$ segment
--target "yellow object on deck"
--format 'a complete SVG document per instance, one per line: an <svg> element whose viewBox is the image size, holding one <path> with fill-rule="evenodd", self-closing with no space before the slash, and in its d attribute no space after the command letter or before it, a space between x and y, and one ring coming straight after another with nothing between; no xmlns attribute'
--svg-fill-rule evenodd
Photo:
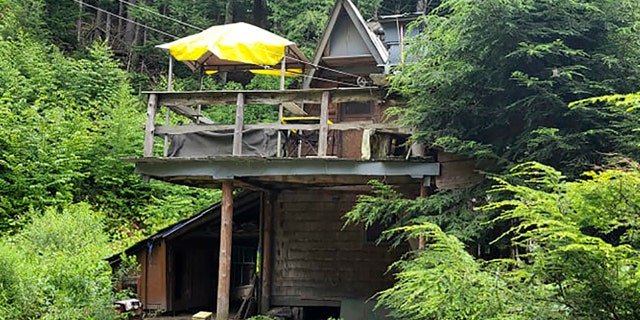
<svg viewBox="0 0 640 320"><path fill-rule="evenodd" d="M204 67L205 70L220 70L224 71L235 70L245 70L260 69L260 66L274 66L278 64L287 56L287 67L294 63L299 67L301 62L308 61L293 42L261 28L241 22L211 27L199 33L157 46L160 48L168 50L175 59L185 63L194 70ZM301 73L291 65L291 69L286 73Z"/></svg>
<svg viewBox="0 0 640 320"><path fill-rule="evenodd" d="M201 311L192 316L192 320L211 320L213 314L210 312Z"/></svg>
<svg viewBox="0 0 640 320"><path fill-rule="evenodd" d="M316 116L293 116L289 117L282 117L281 122L283 124L318 124L320 121L320 117ZM327 120L327 124L333 124L332 120Z"/></svg>

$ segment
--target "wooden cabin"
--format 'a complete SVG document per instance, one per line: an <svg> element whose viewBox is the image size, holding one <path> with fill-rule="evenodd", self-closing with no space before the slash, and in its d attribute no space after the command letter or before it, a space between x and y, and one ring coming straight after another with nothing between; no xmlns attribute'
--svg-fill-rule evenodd
<svg viewBox="0 0 640 320"><path fill-rule="evenodd" d="M366 230L361 226L343 226L343 215L351 209L359 195L370 191L368 181L376 179L392 185L409 197L425 196L435 183L448 184L442 177L438 154L410 148L406 143L411 131L385 120L384 113L387 107L401 105L382 88L375 86L371 74L384 75L389 66L389 45L371 30L351 1L337 0L301 90L149 92L143 157L128 159L136 165L136 172L149 179L204 188L222 188L222 202L193 217L170 227L128 249L127 253L135 254L143 269L138 281L138 293L146 308L175 311L197 308L217 312L217 319L227 319L234 294L246 282L234 282L234 276L245 271L233 259L239 248L254 250L256 276L254 300L259 311L264 312L276 307L294 307L297 319L320 314L353 320L376 318L368 300L377 292L392 285L392 280L385 270L409 248L392 248L374 243L378 230ZM277 123L248 124L244 123L244 111L256 104L281 105L282 109ZM215 124L204 117L202 111L223 105L236 105L235 124ZM162 126L155 119L161 108L190 122L172 125L168 115ZM243 234L236 226L245 222L257 223L257 232ZM453 157L442 157L460 164L463 160ZM464 163L465 175L474 170ZM465 180L453 180L452 187ZM234 189L245 191L234 196Z"/></svg>

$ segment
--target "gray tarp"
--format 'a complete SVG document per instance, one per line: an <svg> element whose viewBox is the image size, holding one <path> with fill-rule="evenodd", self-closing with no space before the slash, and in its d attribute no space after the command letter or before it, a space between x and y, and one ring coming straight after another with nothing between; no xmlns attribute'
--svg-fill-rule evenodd
<svg viewBox="0 0 640 320"><path fill-rule="evenodd" d="M169 139L171 143L168 152L168 157L198 157L221 156L231 156L233 145L233 131L226 131L222 132L204 132L170 135ZM267 129L263 130L247 130L243 131L242 146L242 156L255 156L266 157L275 156L277 151L277 130L273 129Z"/></svg>

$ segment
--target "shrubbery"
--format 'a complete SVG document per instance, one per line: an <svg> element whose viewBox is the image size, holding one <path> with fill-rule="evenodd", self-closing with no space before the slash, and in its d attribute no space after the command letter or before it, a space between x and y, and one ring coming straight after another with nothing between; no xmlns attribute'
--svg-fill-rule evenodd
<svg viewBox="0 0 640 320"><path fill-rule="evenodd" d="M18 235L3 238L0 244L0 319L110 319L115 317L112 305L111 272L109 265L104 259L108 254L108 237L103 231L101 217L86 204L65 205L61 208L47 208L44 213L31 212L33 219Z"/></svg>

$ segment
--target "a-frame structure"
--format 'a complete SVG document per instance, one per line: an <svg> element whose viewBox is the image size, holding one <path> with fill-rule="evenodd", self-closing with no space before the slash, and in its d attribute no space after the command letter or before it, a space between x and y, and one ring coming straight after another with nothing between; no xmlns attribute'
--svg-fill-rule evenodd
<svg viewBox="0 0 640 320"><path fill-rule="evenodd" d="M325 29L316 49L312 62L315 67L311 69L303 84L305 88L315 87L344 86L344 83L357 84L363 86L368 84L369 73L382 73L389 60L388 50L379 37L369 27L353 3L348 0L337 0L332 10ZM342 84L334 82L317 80L319 78L343 82ZM361 83L357 83L353 75L360 76Z"/></svg>

